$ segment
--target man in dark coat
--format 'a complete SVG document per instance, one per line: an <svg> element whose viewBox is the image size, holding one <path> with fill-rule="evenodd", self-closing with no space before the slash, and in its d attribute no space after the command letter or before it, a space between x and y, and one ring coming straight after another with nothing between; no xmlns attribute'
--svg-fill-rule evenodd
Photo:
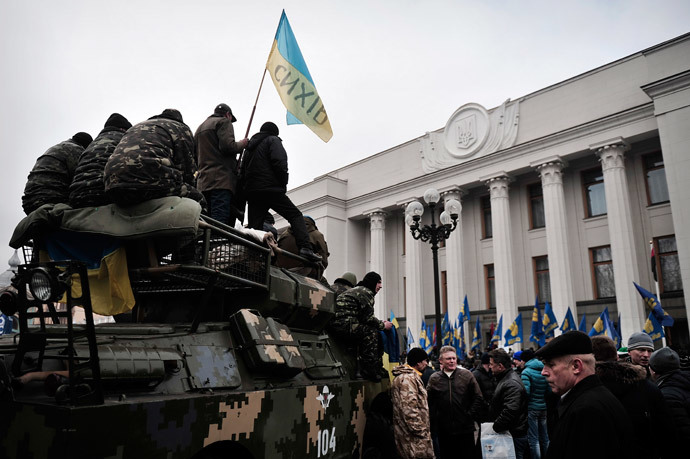
<svg viewBox="0 0 690 459"><path fill-rule="evenodd" d="M194 136L196 156L198 163L198 171L197 184L198 188L206 198L209 216L214 219L230 226L234 226L235 218L239 216L231 205L237 187L236 164L236 156L248 145L248 139L243 139L236 142L232 123L238 121L227 104L221 103L215 108L214 113L210 116L198 127Z"/></svg>
<svg viewBox="0 0 690 459"><path fill-rule="evenodd" d="M527 437L528 427L528 402L526 392L519 375L512 367L511 357L502 349L495 349L489 353L491 370L497 382L493 397L490 401L489 412L489 417L493 422L493 430L498 433L509 431L512 437L515 448L516 459L522 459L529 450Z"/></svg>
<svg viewBox="0 0 690 459"><path fill-rule="evenodd" d="M546 378L553 392L561 397L556 409L555 424L549 435L550 439L547 457L554 458L574 459L585 457L589 459L603 459L632 457L632 426L621 403L601 382L595 373L595 361L592 351L592 344L588 335L578 331L570 331L555 338L537 351L534 355L545 363L542 373Z"/></svg>
<svg viewBox="0 0 690 459"><path fill-rule="evenodd" d="M374 316L374 297L382 287L381 276L375 272L369 272L357 286L341 294L336 301L336 312L335 317L328 326L328 330L335 336L357 346L359 364L361 375L366 378L375 381L380 381L383 366L382 359L382 351L378 343L379 331L391 329L392 323L386 320L382 321Z"/></svg>
<svg viewBox="0 0 690 459"><path fill-rule="evenodd" d="M690 373L680 369L680 362L679 355L672 349L665 347L653 352L649 361L649 366L667 405L669 419L675 433L675 438L669 439L665 436L666 442L673 442L668 451L676 452L678 458L682 455L681 451L687 450L685 443L690 436Z"/></svg>
<svg viewBox="0 0 690 459"><path fill-rule="evenodd" d="M248 224L250 228L261 229L263 225L263 220L268 210L272 209L288 221L292 229L299 251L299 255L311 261L318 262L322 258L315 254L312 248L302 214L286 195L288 179L288 170L287 155L280 139L278 126L271 122L265 122L259 132L250 139L243 161L243 172L245 183L245 192L248 204Z"/></svg>
<svg viewBox="0 0 690 459"><path fill-rule="evenodd" d="M78 132L73 137L50 148L38 158L33 168L29 174L22 198L23 210L27 215L44 204L69 203L69 189L81 154L93 139L88 133Z"/></svg>
<svg viewBox="0 0 690 459"><path fill-rule="evenodd" d="M106 196L103 176L106 163L125 133L132 125L126 118L118 113L112 113L105 123L104 128L83 152L79 158L74 177L69 188L69 205L74 208L93 207L110 204L111 200Z"/></svg>
<svg viewBox="0 0 690 459"><path fill-rule="evenodd" d="M646 379L646 370L641 366L617 360L617 349L612 339L602 335L591 338L596 362L596 374L604 385L613 393L623 406L631 422L633 429L632 434L636 441L633 458L648 458L671 457L668 453L669 442L658 440L665 437L672 428L670 424L665 402L660 391L651 380Z"/></svg>
<svg viewBox="0 0 690 459"><path fill-rule="evenodd" d="M321 267L308 269L301 274L312 277L319 278L321 274L328 266L328 258L329 254L328 247L323 234L319 231L313 218L304 215L304 222L307 229L312 250L321 257ZM289 227L282 231L278 239L278 247L290 253L298 254L299 251L293 229ZM288 269L293 268L302 267L304 264L298 260L278 254L275 265L279 267Z"/></svg>
<svg viewBox="0 0 690 459"><path fill-rule="evenodd" d="M493 394L496 386L496 382L490 370L490 358L488 353L483 353L481 357L480 363L472 372L480 387L483 398L487 403L493 398ZM486 415L489 413L485 413L480 421L486 421Z"/></svg>
<svg viewBox="0 0 690 459"><path fill-rule="evenodd" d="M203 197L194 187L196 167L193 136L189 127L185 124L179 111L174 109L166 109L160 115L156 115L143 122L137 124L128 130L108 160L104 172L105 189L108 196L113 202L121 206L130 206L152 199L170 196L177 196L190 198L205 204Z"/></svg>
<svg viewBox="0 0 690 459"><path fill-rule="evenodd" d="M460 457L476 457L477 451L474 435L475 424L483 407L483 400L479 386L471 372L457 365L457 357L455 348L451 346L443 346L440 351L439 358L441 369L430 376L427 386L432 433L438 440L440 459Z"/></svg>

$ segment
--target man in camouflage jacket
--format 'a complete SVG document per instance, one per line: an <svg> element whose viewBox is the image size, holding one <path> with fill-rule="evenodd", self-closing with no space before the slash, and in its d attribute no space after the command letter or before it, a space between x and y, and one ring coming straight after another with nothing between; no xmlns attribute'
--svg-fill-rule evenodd
<svg viewBox="0 0 690 459"><path fill-rule="evenodd" d="M190 198L205 204L203 197L194 186L197 165L194 154L194 140L190 129L183 121L181 113L174 109L166 109L159 115L154 116L143 122L137 124L128 130L108 160L104 171L105 191L114 203L123 206L134 205L152 199L168 196L177 196Z"/></svg>
<svg viewBox="0 0 690 459"><path fill-rule="evenodd" d="M427 458L434 458L434 452L431 439L429 413L427 394L421 379L421 373L427 365L428 357L425 351L420 348L415 347L407 354L407 364L395 367L392 371L394 378L391 388L391 394L393 409L393 424L396 446L398 454L402 459Z"/></svg>
<svg viewBox="0 0 690 459"><path fill-rule="evenodd" d="M79 132L71 138L48 149L43 155L39 157L29 175L22 199L23 210L27 215L42 205L50 203L68 203L69 190L80 155L92 140L91 136L84 132Z"/></svg>
<svg viewBox="0 0 690 459"><path fill-rule="evenodd" d="M329 325L329 329L333 334L358 347L358 358L361 375L369 380L380 381L382 365L382 353L378 341L378 330L389 330L393 325L388 321L381 321L374 316L374 296L381 288L381 276L374 272L369 272L357 286L339 295L336 301L336 317Z"/></svg>
<svg viewBox="0 0 690 459"><path fill-rule="evenodd" d="M126 118L117 113L112 113L106 122L103 129L84 151L79 158L74 177L69 188L69 203L72 208L95 207L109 204L111 200L106 196L103 176L106 163L125 133L132 125Z"/></svg>

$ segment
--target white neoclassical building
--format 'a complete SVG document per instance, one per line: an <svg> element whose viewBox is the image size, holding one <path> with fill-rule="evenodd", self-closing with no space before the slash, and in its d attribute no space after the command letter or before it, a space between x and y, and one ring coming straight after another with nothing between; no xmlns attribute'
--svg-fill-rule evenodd
<svg viewBox="0 0 690 459"><path fill-rule="evenodd" d="M522 311L526 343L535 296L551 303L559 323L570 306L578 324L584 313L589 328L606 306L615 321L620 314L624 341L632 332L641 330L649 312L633 286L633 281L654 293L656 289L650 263L651 246L658 269L658 289L664 309L676 319L670 335L675 346L688 346L689 294L682 287L690 283L690 152L690 33L492 108L473 103L461 105L442 128L326 174L290 191L289 196L303 212L313 217L329 243L331 255L326 276L331 282L347 270L361 278L370 269L382 274L385 286L375 299L379 318L392 312L418 339L421 321L434 322L434 283L430 245L413 239L404 221L404 207L413 200L420 200L428 187L438 188L444 199L455 198L461 202L460 224L439 251L442 309L457 318L464 295L468 297L473 323L479 316L485 346L490 325L502 315L504 329Z"/></svg>

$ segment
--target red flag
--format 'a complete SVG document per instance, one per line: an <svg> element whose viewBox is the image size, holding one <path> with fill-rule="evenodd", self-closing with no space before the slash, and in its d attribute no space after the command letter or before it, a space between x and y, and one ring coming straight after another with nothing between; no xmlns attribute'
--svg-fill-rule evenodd
<svg viewBox="0 0 690 459"><path fill-rule="evenodd" d="M655 250L654 246L653 241L650 241L651 251L651 269L655 282L658 282L657 268L656 261Z"/></svg>

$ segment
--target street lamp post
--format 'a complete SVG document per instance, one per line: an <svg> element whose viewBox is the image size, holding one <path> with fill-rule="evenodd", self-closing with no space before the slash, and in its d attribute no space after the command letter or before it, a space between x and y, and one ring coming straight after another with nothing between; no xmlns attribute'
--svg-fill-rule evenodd
<svg viewBox="0 0 690 459"><path fill-rule="evenodd" d="M439 217L440 225L435 224L435 211L441 195L436 189L430 188L424 192L424 201L428 204L431 216L431 224L420 226L421 217L424 212L424 206L418 201L411 202L406 209L406 223L409 227L414 239L430 243L432 252L434 281L435 304L436 338L437 350L440 351L442 340L440 294L440 287L438 267L438 243L447 239L457 226L457 221L461 207L459 202L454 199L446 201L444 208Z"/></svg>

